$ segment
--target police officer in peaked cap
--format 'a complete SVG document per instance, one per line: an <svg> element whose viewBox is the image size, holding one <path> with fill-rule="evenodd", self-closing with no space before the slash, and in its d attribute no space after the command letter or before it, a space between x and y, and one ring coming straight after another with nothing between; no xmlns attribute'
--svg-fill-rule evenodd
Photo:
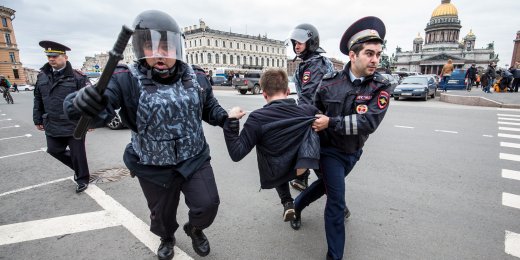
<svg viewBox="0 0 520 260"><path fill-rule="evenodd" d="M89 179L89 170L87 162L85 147L85 139L77 140L73 138L73 133L76 125L76 121L69 121L66 116L63 109L63 103L65 96L91 84L88 78L82 73L73 69L65 52L72 50L70 48L62 44L52 41L40 41L39 44L43 49L48 61L40 70L34 90L34 97L33 120L38 130L45 131L47 146L47 152L64 164L74 170L74 179L77 183L76 190L77 193L84 191L88 187Z"/></svg>
<svg viewBox="0 0 520 260"><path fill-rule="evenodd" d="M320 161L322 176L301 193L295 200L296 220L292 221L291 226L301 226L301 214L304 208L323 195L328 195L325 210L325 228L328 247L326 259L343 259L345 240L344 212L346 207L345 196L345 183L344 179L351 171L363 153L362 149L366 140L377 128L383 119L388 108L390 97L390 83L376 71L382 51L382 44L386 32L384 23L378 18L373 16L360 19L350 26L343 35L340 45L341 52L349 56L350 61L342 70L326 75L317 90L314 104L324 114L318 115L312 127L320 133L321 150Z"/></svg>

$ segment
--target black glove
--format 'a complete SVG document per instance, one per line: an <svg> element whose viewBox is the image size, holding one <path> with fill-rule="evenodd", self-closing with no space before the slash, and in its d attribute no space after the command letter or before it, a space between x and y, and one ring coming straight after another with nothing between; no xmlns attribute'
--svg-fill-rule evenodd
<svg viewBox="0 0 520 260"><path fill-rule="evenodd" d="M76 96L73 100L73 103L76 109L77 109L83 114L93 118L97 116L107 106L108 100L107 96L98 93L94 86L86 86L88 87L81 88L78 92Z"/></svg>

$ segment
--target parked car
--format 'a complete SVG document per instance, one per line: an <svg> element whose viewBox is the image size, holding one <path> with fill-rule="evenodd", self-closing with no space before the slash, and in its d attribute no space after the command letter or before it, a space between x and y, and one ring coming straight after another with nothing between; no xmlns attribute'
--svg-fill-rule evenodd
<svg viewBox="0 0 520 260"><path fill-rule="evenodd" d="M389 74L383 73L381 73L381 77L382 76L388 80L390 82L391 86L391 93L393 93L393 91L398 84L399 86L398 80L397 82L396 78Z"/></svg>
<svg viewBox="0 0 520 260"><path fill-rule="evenodd" d="M119 115L119 110L116 111L116 116L106 125L107 127L113 130L117 130L122 129L126 127L121 120L120 116Z"/></svg>
<svg viewBox="0 0 520 260"><path fill-rule="evenodd" d="M32 85L19 85L18 88L19 92L20 90L27 91L33 91L35 87ZM10 88L13 90L14 92L14 88Z"/></svg>
<svg viewBox="0 0 520 260"><path fill-rule="evenodd" d="M261 72L248 72L244 74L244 77L233 78L232 83L232 84L236 90L238 90L240 94L245 94L249 91L253 94L257 94L261 93L261 90L259 82L261 76Z"/></svg>
<svg viewBox="0 0 520 260"><path fill-rule="evenodd" d="M467 72L463 69L455 69L452 73L449 80L447 84L447 88L448 90L459 89L464 89L466 88L465 79L465 72ZM440 86L441 88L444 86ZM442 83L439 84L442 85Z"/></svg>
<svg viewBox="0 0 520 260"><path fill-rule="evenodd" d="M221 76L214 76L212 77L213 83L213 85L216 86L223 86L221 85L227 81L227 79L225 77Z"/></svg>
<svg viewBox="0 0 520 260"><path fill-rule="evenodd" d="M429 97L434 98L436 93L437 86L433 77L425 75L419 76L411 76L404 78L401 84L394 89L393 96L395 100L399 100L399 98L419 98L427 101Z"/></svg>
<svg viewBox="0 0 520 260"><path fill-rule="evenodd" d="M294 76L289 76L288 79L289 79L288 86L289 84L290 94L296 94L297 92L294 79Z"/></svg>

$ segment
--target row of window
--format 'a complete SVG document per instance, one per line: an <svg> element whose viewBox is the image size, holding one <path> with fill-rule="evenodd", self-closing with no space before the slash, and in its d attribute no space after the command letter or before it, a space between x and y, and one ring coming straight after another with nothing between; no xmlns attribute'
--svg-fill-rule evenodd
<svg viewBox="0 0 520 260"><path fill-rule="evenodd" d="M8 27L7 20L7 18L3 17L2 18L2 23L3 27Z"/></svg>
<svg viewBox="0 0 520 260"><path fill-rule="evenodd" d="M213 63L218 64L228 64L228 56L229 58L229 65L252 65L272 67L285 67L285 60L281 59L252 57L228 55L224 54L221 55L217 54L214 55L215 59L215 62L213 62L213 56L211 53L207 53L205 61L204 56L201 52L200 54L191 54L186 57L187 61L192 64L197 64L204 63L211 64ZM221 62L221 57L222 59L222 63Z"/></svg>
<svg viewBox="0 0 520 260"><path fill-rule="evenodd" d="M5 33L5 41L7 45L11 45L11 40L10 33Z"/></svg>
<svg viewBox="0 0 520 260"><path fill-rule="evenodd" d="M229 41L214 39L209 39L208 37L206 46L211 46L227 48L234 49L232 48L247 50L249 46L249 51L253 51L253 49L258 52L268 52L280 54L284 54L285 50L284 48L278 48L267 46L260 45L262 46L257 45ZM196 39L190 40L186 43L190 47L204 46L202 44L202 39Z"/></svg>

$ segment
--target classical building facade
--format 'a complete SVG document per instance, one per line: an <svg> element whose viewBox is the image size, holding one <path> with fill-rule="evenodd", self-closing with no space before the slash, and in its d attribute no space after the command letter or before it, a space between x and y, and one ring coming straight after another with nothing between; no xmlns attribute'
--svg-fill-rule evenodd
<svg viewBox="0 0 520 260"><path fill-rule="evenodd" d="M15 34L12 22L15 17L15 10L8 8L4 6L0 6L0 18L1 22L0 29L1 36L0 37L0 75L4 76L12 83L17 83L18 85L27 83L24 71L19 55L19 50L17 46Z"/></svg>
<svg viewBox="0 0 520 260"><path fill-rule="evenodd" d="M82 66L81 71L86 72L102 72L109 59L109 53L100 53L93 56L89 56L85 57L85 61ZM135 58L133 51L132 45L128 44L123 53L123 59L118 63L130 64L134 62Z"/></svg>
<svg viewBox="0 0 520 260"><path fill-rule="evenodd" d="M200 19L199 26L195 25L183 28L186 39L186 59L188 63L199 65L207 71L228 70L236 72L245 72L251 70L264 70L270 68L287 68L287 59L285 45L283 41L270 39L265 36L254 36L222 31L211 29Z"/></svg>
<svg viewBox="0 0 520 260"><path fill-rule="evenodd" d="M456 68L468 68L474 62L479 69L485 69L490 62L498 62L498 57L494 52L494 47L492 42L485 48L475 48L476 39L476 35L470 30L461 42L459 41L461 22L458 18L458 12L456 7L452 4L450 0L442 0L440 5L433 12L429 22L426 26L424 39L419 33L413 41L413 50L402 52L401 48L397 47L393 65L396 70L401 71L407 71L420 72L424 74L439 74L443 65L451 58Z"/></svg>
<svg viewBox="0 0 520 260"><path fill-rule="evenodd" d="M520 62L520 31L517 31L516 35L516 39L514 41L514 45L512 59L510 65L513 66L517 63L515 62Z"/></svg>

